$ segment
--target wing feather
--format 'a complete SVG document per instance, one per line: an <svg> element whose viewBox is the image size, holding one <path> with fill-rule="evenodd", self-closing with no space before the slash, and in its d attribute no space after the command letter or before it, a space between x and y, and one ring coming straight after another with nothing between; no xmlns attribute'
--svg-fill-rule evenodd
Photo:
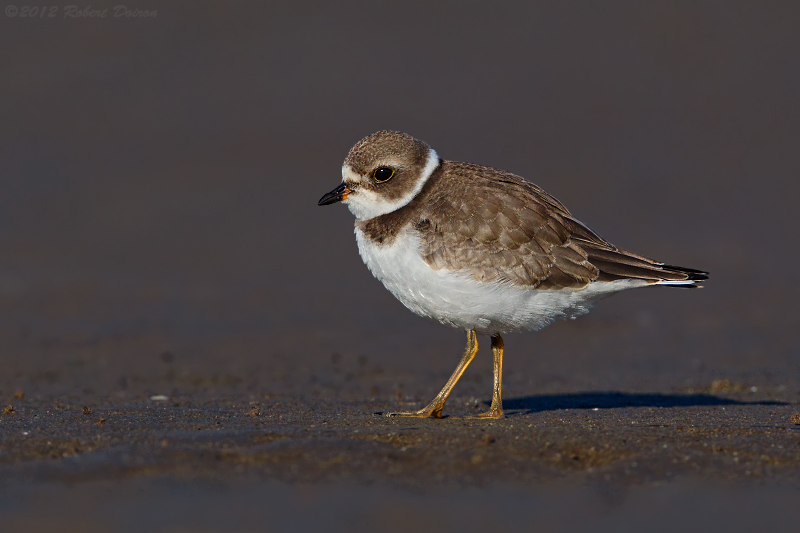
<svg viewBox="0 0 800 533"><path fill-rule="evenodd" d="M641 279L652 283L704 279L705 272L669 266L615 247L572 216L563 204L536 186L515 175L488 167L447 161L443 163L442 186L431 192L422 209L422 218L414 225L422 235L420 242L421 252L426 263L436 270L445 269L464 272L481 282L503 282L522 287L547 289L580 288L594 281L612 281L618 279Z"/></svg>

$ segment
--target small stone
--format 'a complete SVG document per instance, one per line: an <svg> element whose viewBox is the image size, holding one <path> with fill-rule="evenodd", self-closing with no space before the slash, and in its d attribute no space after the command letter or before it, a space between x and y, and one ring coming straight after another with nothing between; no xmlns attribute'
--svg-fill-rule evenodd
<svg viewBox="0 0 800 533"><path fill-rule="evenodd" d="M89 407L85 406L82 409L82 413L85 415L90 415L92 411L93 410Z"/></svg>
<svg viewBox="0 0 800 533"><path fill-rule="evenodd" d="M794 424L800 425L800 412L796 412L792 414L790 418L790 422Z"/></svg>
<svg viewBox="0 0 800 533"><path fill-rule="evenodd" d="M14 414L15 412L14 406L10 404L4 409L3 414L7 415Z"/></svg>
<svg viewBox="0 0 800 533"><path fill-rule="evenodd" d="M261 415L261 413L258 408L254 407L247 412L247 416L253 417L257 417Z"/></svg>
<svg viewBox="0 0 800 533"><path fill-rule="evenodd" d="M24 391L20 390L16 390L14 394L14 398L18 400L20 400L24 399L25 395Z"/></svg>

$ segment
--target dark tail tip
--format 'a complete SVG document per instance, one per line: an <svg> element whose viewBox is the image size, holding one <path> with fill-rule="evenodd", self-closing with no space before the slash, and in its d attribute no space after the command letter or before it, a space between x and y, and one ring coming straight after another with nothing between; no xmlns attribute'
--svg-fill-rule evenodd
<svg viewBox="0 0 800 533"><path fill-rule="evenodd" d="M700 282L709 279L709 272L693 269L671 265L663 265L662 269L682 273L687 275L687 280L692 281L696 281Z"/></svg>

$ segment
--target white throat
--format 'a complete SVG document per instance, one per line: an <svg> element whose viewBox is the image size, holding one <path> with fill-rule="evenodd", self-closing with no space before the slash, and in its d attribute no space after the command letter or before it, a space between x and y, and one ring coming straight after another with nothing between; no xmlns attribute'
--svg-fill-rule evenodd
<svg viewBox="0 0 800 533"><path fill-rule="evenodd" d="M408 204L420 191L439 164L439 156L433 149L429 149L427 161L421 176L417 181L413 189L399 199L393 200L388 200L369 190L360 188L343 201L358 220L368 220L394 211ZM342 170L343 182L357 182L365 178L357 174L349 166L343 165Z"/></svg>

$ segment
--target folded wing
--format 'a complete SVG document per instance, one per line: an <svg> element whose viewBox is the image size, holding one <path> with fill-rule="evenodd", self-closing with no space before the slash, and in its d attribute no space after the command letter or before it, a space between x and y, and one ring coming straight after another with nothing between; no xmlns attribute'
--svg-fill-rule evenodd
<svg viewBox="0 0 800 533"><path fill-rule="evenodd" d="M421 251L427 264L433 268L464 271L480 282L502 282L521 287L546 289L579 288L596 281L603 282L624 279L639 279L658 284L692 287L707 277L706 272L667 265L615 247L572 216L562 204L538 187L515 175L487 167L447 161L444 178L452 183L429 196L422 218L414 223L422 236Z"/></svg>

